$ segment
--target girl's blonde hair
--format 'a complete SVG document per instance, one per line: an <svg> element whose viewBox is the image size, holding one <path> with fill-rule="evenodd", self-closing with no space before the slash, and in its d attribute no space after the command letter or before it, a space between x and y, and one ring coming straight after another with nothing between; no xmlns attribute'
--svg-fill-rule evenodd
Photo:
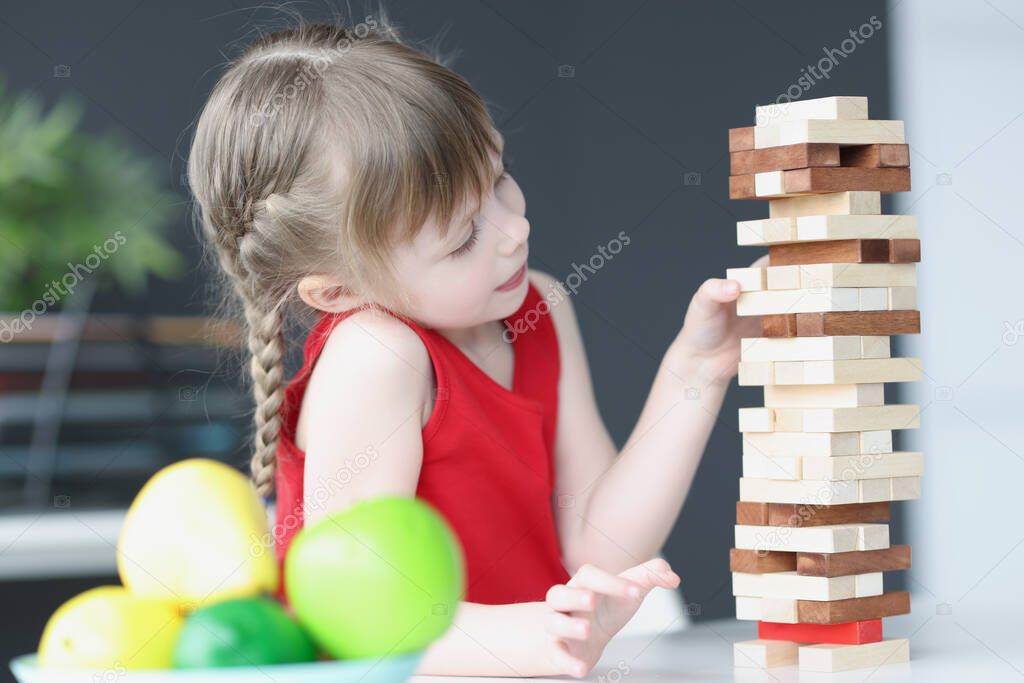
<svg viewBox="0 0 1024 683"><path fill-rule="evenodd" d="M269 497L273 488L285 382L283 362L286 308L297 299L296 285L306 274L327 273L339 278L350 292L396 310L404 310L410 298L397 287L389 256L393 248L411 240L431 217L445 236L450 226L476 213L492 182L492 154L498 153L492 119L482 98L441 60L405 43L380 9L377 17L355 26L298 21L297 25L260 36L229 64L199 115L188 161L188 179L195 198L195 220L206 243L214 249L231 305L239 305L247 325L250 375L255 403L251 478L259 494Z"/></svg>

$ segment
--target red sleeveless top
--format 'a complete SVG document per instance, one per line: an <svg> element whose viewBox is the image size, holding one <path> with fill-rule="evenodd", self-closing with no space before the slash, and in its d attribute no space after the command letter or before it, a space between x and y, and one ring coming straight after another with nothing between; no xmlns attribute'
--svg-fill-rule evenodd
<svg viewBox="0 0 1024 683"><path fill-rule="evenodd" d="M434 506L446 519L460 540L466 564L467 601L488 604L540 601L551 586L570 579L563 565L552 509L557 394L560 369L558 342L548 306L531 282L521 307L504 321L514 350L514 380L511 392L491 378L443 335L389 310L418 334L431 357L437 384L435 406L422 432L423 454L416 496ZM340 313L323 315L308 335L304 348L304 364L287 386L281 410L282 424L275 479L277 492L275 550L282 569L279 597L286 602L282 562L292 539L302 525L304 453L293 443L299 410L311 370L332 329L358 308Z"/></svg>

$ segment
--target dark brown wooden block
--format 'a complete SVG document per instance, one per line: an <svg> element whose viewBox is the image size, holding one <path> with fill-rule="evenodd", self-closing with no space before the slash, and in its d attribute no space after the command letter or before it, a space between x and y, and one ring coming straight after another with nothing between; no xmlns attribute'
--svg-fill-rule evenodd
<svg viewBox="0 0 1024 683"><path fill-rule="evenodd" d="M911 178L909 168L884 168L837 167L833 168L807 168L784 172L783 187L786 193L819 193L849 191L905 192L911 189Z"/></svg>
<svg viewBox="0 0 1024 683"><path fill-rule="evenodd" d="M766 573L795 570L797 566L796 553L792 552L770 551L761 551L745 549L730 548L730 571L746 573Z"/></svg>
<svg viewBox="0 0 1024 683"><path fill-rule="evenodd" d="M779 244L769 245L769 265L773 266L821 263L890 263L890 239L845 239Z"/></svg>
<svg viewBox="0 0 1024 683"><path fill-rule="evenodd" d="M886 617L910 613L910 594L904 590L875 596L832 601L819 601L797 600L797 617L799 622L806 623L828 624L841 623Z"/></svg>
<svg viewBox="0 0 1024 683"><path fill-rule="evenodd" d="M742 525L755 525L762 526L768 524L768 503L736 501L736 523Z"/></svg>
<svg viewBox="0 0 1024 683"><path fill-rule="evenodd" d="M881 502L828 505L747 502L739 501L736 506L737 514L737 524L799 527L835 524L889 522L891 513L889 502Z"/></svg>
<svg viewBox="0 0 1024 683"><path fill-rule="evenodd" d="M913 239L900 238L890 240L890 263L915 263L921 261L920 239Z"/></svg>
<svg viewBox="0 0 1024 683"><path fill-rule="evenodd" d="M750 199L757 198L755 194L755 178L754 174L748 174L744 175L731 175L729 178L729 195L731 199Z"/></svg>
<svg viewBox="0 0 1024 683"><path fill-rule="evenodd" d="M900 334L920 334L920 312L916 310L899 310L897 311L865 311L819 312L765 315L761 317L762 325L762 337L790 337L868 335L886 336Z"/></svg>
<svg viewBox="0 0 1024 683"><path fill-rule="evenodd" d="M796 570L799 575L826 577L845 576L862 573L907 570L911 568L911 548L905 544L876 550L833 553L816 553L800 552L796 553Z"/></svg>
<svg viewBox="0 0 1024 683"><path fill-rule="evenodd" d="M797 169L809 167L832 167L840 165L840 148L838 144L824 143L801 143L769 148L739 151L730 154L730 174L734 176L770 171Z"/></svg>
<svg viewBox="0 0 1024 683"><path fill-rule="evenodd" d="M840 150L840 165L844 167L869 167L873 168L886 167L909 167L909 146L905 144L872 144L870 145L861 145L843 146Z"/></svg>
<svg viewBox="0 0 1024 683"><path fill-rule="evenodd" d="M738 128L733 128L729 130L729 151L732 152L750 150L754 149L754 127L742 127Z"/></svg>

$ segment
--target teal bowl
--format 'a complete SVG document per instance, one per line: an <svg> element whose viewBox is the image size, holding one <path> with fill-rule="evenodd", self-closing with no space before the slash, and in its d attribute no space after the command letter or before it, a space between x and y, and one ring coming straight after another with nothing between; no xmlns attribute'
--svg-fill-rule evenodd
<svg viewBox="0 0 1024 683"><path fill-rule="evenodd" d="M16 679L21 683L250 683L257 681L272 681L276 683L386 683L403 683L413 674L423 655L422 651L399 656L263 666L168 670L128 670L120 669L71 671L43 669L38 666L36 654L24 654L11 660L10 667Z"/></svg>

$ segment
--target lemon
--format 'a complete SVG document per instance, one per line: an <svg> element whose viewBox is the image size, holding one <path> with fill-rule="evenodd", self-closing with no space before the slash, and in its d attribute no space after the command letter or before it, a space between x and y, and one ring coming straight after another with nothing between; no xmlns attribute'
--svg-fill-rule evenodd
<svg viewBox="0 0 1024 683"><path fill-rule="evenodd" d="M170 601L144 599L132 595L120 586L101 586L83 592L64 603L53 613L45 626L38 649L38 662L41 667L69 669L170 669L175 644L184 620L176 604Z"/></svg>

